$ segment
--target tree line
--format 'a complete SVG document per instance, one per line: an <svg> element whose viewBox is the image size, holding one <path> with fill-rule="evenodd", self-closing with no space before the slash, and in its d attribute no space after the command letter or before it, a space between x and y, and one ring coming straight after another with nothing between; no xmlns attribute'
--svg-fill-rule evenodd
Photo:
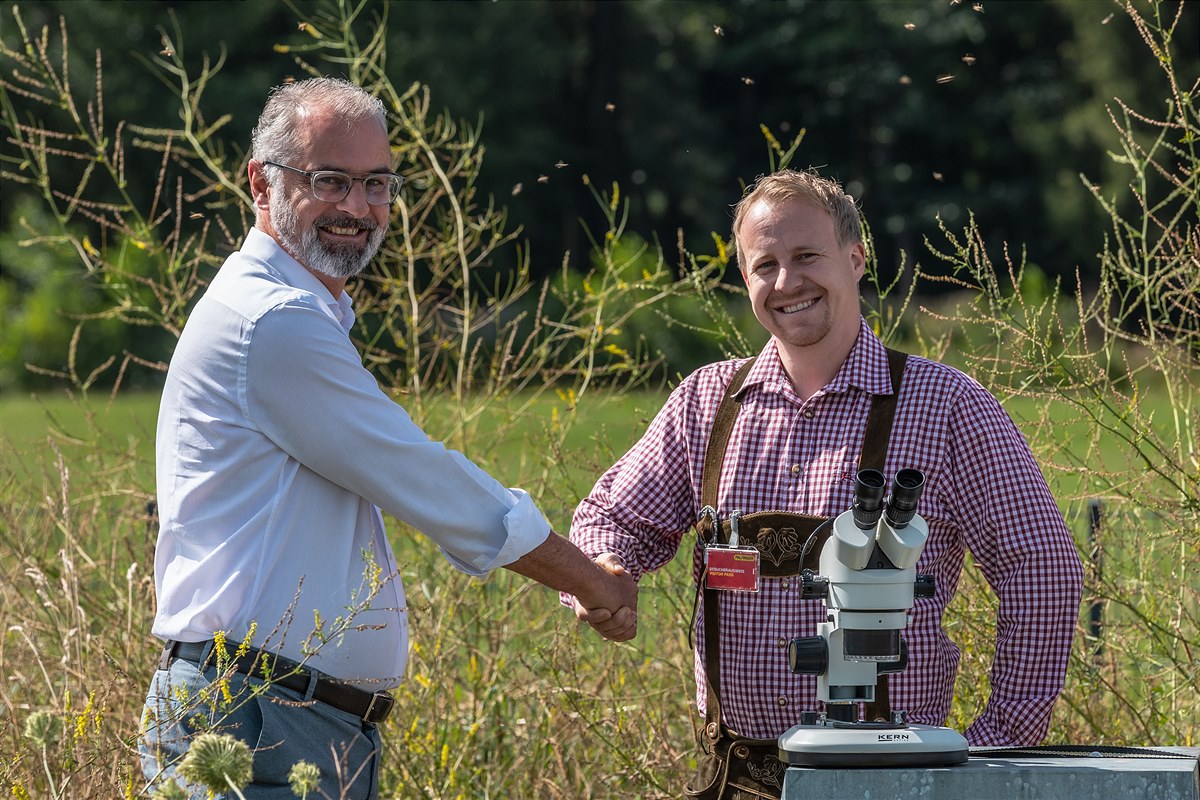
<svg viewBox="0 0 1200 800"><path fill-rule="evenodd" d="M703 253L717 248L711 234L728 237L730 212L743 186L794 146L793 166L815 166L840 179L863 206L881 273L927 256L924 241L937 235L938 220L959 228L973 215L994 242L1027 252L1030 276L1067 277L1092 263L1104 216L1079 177L1117 188L1117 173L1104 144L1112 127L1105 108L1115 96L1141 108L1153 103L1155 65L1145 59L1129 18L1116 4L1090 1L913 0L902 2L634 2L589 0L391 4L363 2L351 27L365 37L386 16L386 72L395 84L421 83L448 117L479 128L484 158L474 182L476 200L506 208L508 225L521 231L522 247L499 250L491 258L515 263L526 255L534 277L553 275L564 262L579 273L592 257L588 232L603 228L605 209L592 197L592 186L617 183L628 206L628 230L672 253L678 240ZM95 51L102 51L107 116L151 128L178 125L179 104L148 68L169 34L185 64L219 64L208 89L208 112L224 116L223 137L243 149L267 89L297 75L296 53L322 46L295 18L324 12L314 3L45 1L21 7L27 27L57 29L60 14L69 19L71 73L80 83L96 70ZM32 188L6 179L0 234L0 299L7 322L0 338L0 383L17 386L38 379L22 365L42 363L74 329L63 313L86 313L96 288L79 279L79 267L49 247L26 247L20 219L36 215ZM136 153L125 166L130 196L147 203L161 166L149 153ZM1197 42L1197 12L1187 8L1176 37ZM1184 46L1180 74L1197 74L1197 48ZM0 30L7 47L17 42L10 16ZM114 326L93 332L101 338L129 335ZM20 115L23 97L8 91L5 99ZM19 159L5 142L6 170Z"/></svg>

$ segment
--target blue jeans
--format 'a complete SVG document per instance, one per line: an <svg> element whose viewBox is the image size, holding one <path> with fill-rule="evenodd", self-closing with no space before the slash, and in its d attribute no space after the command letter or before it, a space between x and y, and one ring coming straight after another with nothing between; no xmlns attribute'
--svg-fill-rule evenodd
<svg viewBox="0 0 1200 800"><path fill-rule="evenodd" d="M306 695L242 674L234 674L221 687L215 665L203 670L189 661L174 659L167 670L158 669L153 676L143 713L139 747L143 771L151 787L172 778L191 791L192 800L207 800L207 789L188 784L175 772L195 736L203 732L227 733L246 743L253 752L253 782L241 790L246 800L295 800L288 778L292 765L301 760L317 765L321 774L320 787L307 795L313 799L327 797L343 800L377 800L381 740L376 727L351 714L311 699L315 675ZM237 800L233 792L215 794L216 800Z"/></svg>

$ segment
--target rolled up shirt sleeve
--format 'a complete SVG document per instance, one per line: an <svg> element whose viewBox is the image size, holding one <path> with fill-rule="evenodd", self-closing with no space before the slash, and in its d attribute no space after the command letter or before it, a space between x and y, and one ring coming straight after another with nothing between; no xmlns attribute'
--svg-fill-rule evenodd
<svg viewBox="0 0 1200 800"><path fill-rule="evenodd" d="M691 377L674 390L641 439L599 479L588 497L584 498L576 509L571 526L570 540L592 559L604 553L615 553L635 580L668 564L677 553L683 537L695 521L695 502L692 490L692 460L689 456L686 434L695 381ZM572 605L572 596L562 594L563 605Z"/></svg>
<svg viewBox="0 0 1200 800"><path fill-rule="evenodd" d="M435 542L455 567L475 576L512 563L544 542L552 529L526 492L506 488L464 456L430 439L411 419L404 409L385 395L338 324L308 303L294 303L277 307L256 322L238 395L247 418L302 466L370 502L418 530Z"/></svg>

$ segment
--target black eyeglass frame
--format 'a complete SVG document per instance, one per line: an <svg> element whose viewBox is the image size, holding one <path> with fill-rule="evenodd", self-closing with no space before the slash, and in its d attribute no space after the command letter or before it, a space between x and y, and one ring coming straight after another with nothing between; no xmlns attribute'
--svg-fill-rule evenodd
<svg viewBox="0 0 1200 800"><path fill-rule="evenodd" d="M264 160L262 164L281 168L302 175L309 179L311 192L316 199L322 202L340 202L348 196L355 181L363 182L364 192L368 197L367 204L379 206L392 204L399 196L399 192L404 180L404 176L392 172L380 173L369 173L356 177L348 173L338 170L304 170L270 160ZM343 176L349 180L345 194L336 199L324 199L318 193L316 183L319 176ZM383 177L395 180L393 184L389 179L389 186L395 187L389 193L388 201L381 203L373 203L369 198L365 182L370 179Z"/></svg>

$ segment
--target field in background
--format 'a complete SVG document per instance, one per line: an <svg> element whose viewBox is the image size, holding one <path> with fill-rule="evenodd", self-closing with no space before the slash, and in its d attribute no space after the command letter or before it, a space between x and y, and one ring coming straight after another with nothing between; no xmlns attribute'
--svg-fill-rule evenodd
<svg viewBox="0 0 1200 800"><path fill-rule="evenodd" d="M570 476L570 487L582 498L597 477L627 449L646 428L667 395L666 389L590 398L585 410L572 410L567 398L551 396L534 400L528 408L518 399L482 409L471 422L469 436L440 413L438 402L452 406L453 398L426 400L427 407L419 420L430 434L492 469L500 478L518 486L532 469L542 469L543 453L538 449L551 430L566 427L563 450L556 466ZM39 490L43 481L57 479L52 440L69 463L88 464L85 443L91 443L95 434L111 454L125 452L136 458L135 472L146 491L153 491L154 430L159 396L148 393L127 393L112 399L103 396L90 402L92 411L84 413L80 403L66 394L8 395L0 400L0 453L8 463L14 485L5 491ZM1039 437L1053 439L1055 448L1087 440L1090 422L1064 405L1055 406L1047 419L1042 418L1041 403L1014 396L1004 401L1008 413L1031 441ZM1088 494L1087 470L1044 470L1069 522L1081 514L1079 498ZM1122 457L1118 441L1109 441L1097 455L1096 468ZM546 508L548 514L570 514L575 503L565 496L559 509ZM1163 420L1169 411L1165 402L1160 410L1147 409Z"/></svg>

